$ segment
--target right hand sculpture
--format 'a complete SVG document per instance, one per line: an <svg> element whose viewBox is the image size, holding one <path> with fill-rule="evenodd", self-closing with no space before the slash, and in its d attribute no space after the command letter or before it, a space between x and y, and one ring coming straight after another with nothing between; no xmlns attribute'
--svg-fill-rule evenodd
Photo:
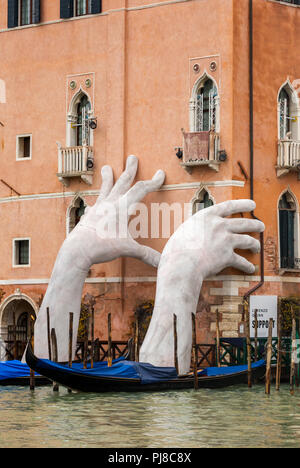
<svg viewBox="0 0 300 468"><path fill-rule="evenodd" d="M263 232L264 224L258 220L245 218L226 218L234 214L254 211L256 204L250 200L235 200L218 204L198 212L182 224L171 237L167 243L162 253L157 276L157 290L153 315L143 344L140 351L140 360L159 366L174 366L173 314L177 314L178 340L178 356L180 373L187 373L190 367L192 336L191 313L195 313L203 280L208 277L218 273L227 267L234 267L248 274L254 273L255 267L247 260L236 253L234 249L248 249L255 253L259 252L260 248L259 241L244 233Z"/></svg>

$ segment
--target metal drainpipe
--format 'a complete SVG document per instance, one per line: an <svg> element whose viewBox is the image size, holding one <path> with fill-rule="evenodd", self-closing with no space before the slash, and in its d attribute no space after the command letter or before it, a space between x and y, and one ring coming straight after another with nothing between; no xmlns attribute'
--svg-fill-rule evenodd
<svg viewBox="0 0 300 468"><path fill-rule="evenodd" d="M254 149L253 126L253 0L249 0L249 126L250 148L250 196L251 200L254 200L254 179L253 175L254 157ZM261 246L260 257L260 272L261 278L258 284L245 293L244 298L244 302L248 299L251 294L261 287L264 283L264 235L263 231L260 235L260 242ZM253 219L258 219L252 211L251 215Z"/></svg>

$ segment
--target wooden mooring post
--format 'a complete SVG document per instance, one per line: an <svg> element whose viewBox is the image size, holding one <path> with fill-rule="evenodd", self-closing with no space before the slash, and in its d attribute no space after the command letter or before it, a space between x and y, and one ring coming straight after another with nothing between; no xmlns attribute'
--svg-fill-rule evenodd
<svg viewBox="0 0 300 468"><path fill-rule="evenodd" d="M255 309L254 314L254 318L255 324L254 329L255 327L255 345L254 343L255 349L255 362L257 362L258 358L258 324L257 313L257 309Z"/></svg>
<svg viewBox="0 0 300 468"><path fill-rule="evenodd" d="M173 326L174 344L174 366L176 369L177 374L179 373L178 358L178 351L177 332L177 318L176 314L173 314Z"/></svg>
<svg viewBox="0 0 300 468"><path fill-rule="evenodd" d="M48 346L48 354L50 362L52 360L51 343L50 323L50 314L49 307L46 308L47 320L47 328Z"/></svg>
<svg viewBox="0 0 300 468"><path fill-rule="evenodd" d="M111 367L112 365L112 345L111 328L111 313L108 313L108 357L107 361L108 367Z"/></svg>
<svg viewBox="0 0 300 468"><path fill-rule="evenodd" d="M196 334L196 318L194 313L191 314L192 322L192 333L193 353L193 363L194 383L194 389L198 390L198 378L197 359L197 353Z"/></svg>
<svg viewBox="0 0 300 468"><path fill-rule="evenodd" d="M33 369L30 369L30 390L33 391L35 390L35 373ZM33 350L34 348L34 323L30 316L30 329L31 343Z"/></svg>
<svg viewBox="0 0 300 468"><path fill-rule="evenodd" d="M58 355L57 340L56 333L54 328L52 328L51 331L52 352L53 354L53 361L57 363L58 361ZM55 382L53 382L53 391L57 392L58 390L59 392L59 385Z"/></svg>
<svg viewBox="0 0 300 468"><path fill-rule="evenodd" d="M281 364L282 360L281 341L281 314L280 305L278 308L277 330L277 352L276 373L276 391L279 391L280 387L281 375Z"/></svg>
<svg viewBox="0 0 300 468"><path fill-rule="evenodd" d="M89 329L89 318L88 315L85 319L84 324L84 334L83 353L83 368L86 369L87 369L88 350Z"/></svg>
<svg viewBox="0 0 300 468"><path fill-rule="evenodd" d="M72 367L73 349L73 322L74 314L71 312L69 315L69 360L68 364L70 368Z"/></svg>
<svg viewBox="0 0 300 468"><path fill-rule="evenodd" d="M94 337L94 328L95 330L94 323L94 308L92 305L91 310L91 369L93 369L94 365L94 354L95 350Z"/></svg>
<svg viewBox="0 0 300 468"><path fill-rule="evenodd" d="M294 390L295 370L295 365L296 345L296 321L294 311L292 313L292 337L291 348L290 369L290 392L292 396L294 394Z"/></svg>
<svg viewBox="0 0 300 468"><path fill-rule="evenodd" d="M267 350L266 368L265 387L265 392L266 394L270 394L271 374L271 369L272 349L272 340L273 324L273 320L274 319L270 318L269 323L268 333Z"/></svg>
<svg viewBox="0 0 300 468"><path fill-rule="evenodd" d="M15 360L17 360L18 356L17 355L17 348L16 325L16 320L15 309L13 312L13 343L14 341L13 350L14 348L13 355Z"/></svg>
<svg viewBox="0 0 300 468"><path fill-rule="evenodd" d="M220 367L220 335L219 316L219 312L217 308L216 313L216 361L217 367Z"/></svg>
<svg viewBox="0 0 300 468"><path fill-rule="evenodd" d="M138 312L136 312L135 315L135 324L134 331L135 329L134 340L134 360L137 362L139 362L139 319Z"/></svg>
<svg viewBox="0 0 300 468"><path fill-rule="evenodd" d="M244 306L246 310L245 311L245 315L244 313L246 324L246 336L247 352L247 356L248 376L248 388L252 388L252 378L251 357L251 348L250 327L250 322L249 305L247 302Z"/></svg>

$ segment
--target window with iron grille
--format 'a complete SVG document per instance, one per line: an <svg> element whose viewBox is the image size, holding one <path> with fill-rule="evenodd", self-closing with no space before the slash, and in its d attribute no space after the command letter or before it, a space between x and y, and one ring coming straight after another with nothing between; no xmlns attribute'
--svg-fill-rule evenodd
<svg viewBox="0 0 300 468"><path fill-rule="evenodd" d="M30 264L30 240L28 239L14 239L13 244L13 265L14 267L23 266L29 266Z"/></svg>
<svg viewBox="0 0 300 468"><path fill-rule="evenodd" d="M204 131L209 131L215 128L216 122L216 104L217 90L212 80L208 79L203 83L199 87L197 94L196 111L196 126L195 131L199 132Z"/></svg>

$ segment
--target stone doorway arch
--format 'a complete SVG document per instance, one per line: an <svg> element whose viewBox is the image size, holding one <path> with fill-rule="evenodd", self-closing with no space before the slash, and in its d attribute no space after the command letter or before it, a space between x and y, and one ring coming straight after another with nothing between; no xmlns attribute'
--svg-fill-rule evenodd
<svg viewBox="0 0 300 468"><path fill-rule="evenodd" d="M0 360L10 359L14 358L21 359L27 340L30 338L32 328L38 313L38 308L34 301L28 296L24 294L18 289L11 295L4 299L0 306ZM15 350L14 344L15 339L18 343L18 345ZM10 350L14 351L10 354Z"/></svg>

